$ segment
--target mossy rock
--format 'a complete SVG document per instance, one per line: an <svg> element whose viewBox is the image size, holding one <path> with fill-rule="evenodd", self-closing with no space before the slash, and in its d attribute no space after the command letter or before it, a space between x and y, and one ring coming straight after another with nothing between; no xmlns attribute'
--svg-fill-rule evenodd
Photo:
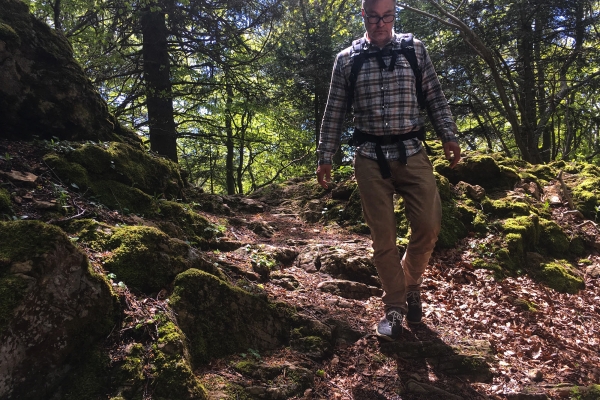
<svg viewBox="0 0 600 400"><path fill-rule="evenodd" d="M209 222L206 218L192 210L190 206L185 204L169 201L161 201L158 203L159 207L158 214L165 218L169 221L174 223L182 230L186 237L179 238L184 240L195 241L201 243L223 235L222 230L217 226Z"/></svg>
<svg viewBox="0 0 600 400"><path fill-rule="evenodd" d="M342 213L342 218L347 224L351 224L364 223L364 219L362 210L362 206L360 194L357 186L350 196L348 201L346 204Z"/></svg>
<svg viewBox="0 0 600 400"><path fill-rule="evenodd" d="M83 243L93 250L99 252L105 250L108 241L114 232L116 227L108 224L99 222L93 219L78 219L74 220L70 220L58 224L62 229L73 237L79 243Z"/></svg>
<svg viewBox="0 0 600 400"><path fill-rule="evenodd" d="M516 170L505 166L499 166L495 159L489 155L480 155L475 154L466 156L453 170L441 158L434 161L434 168L436 172L444 176L453 184L463 181L473 185L479 185L489 191L496 189L512 189L520 179Z"/></svg>
<svg viewBox="0 0 600 400"><path fill-rule="evenodd" d="M62 179L64 183L71 184L71 187L78 188L82 193L91 188L91 181L87 170L81 165L77 163L69 161L64 157L55 153L49 153L43 157L44 162Z"/></svg>
<svg viewBox="0 0 600 400"><path fill-rule="evenodd" d="M174 323L170 321L158 327L159 340L153 347L154 358L151 360L154 367L154 373L155 379L152 387L154 398L160 400L181 399L198 400L207 399L206 391L198 379L193 372L188 357L187 341L185 335Z"/></svg>
<svg viewBox="0 0 600 400"><path fill-rule="evenodd" d="M99 181L93 181L92 186L93 192L97 200L111 209L118 210L124 214L128 214L133 213L146 216L151 216L157 214L159 210L159 206L154 198L137 188L128 186L119 182L108 180L103 180Z"/></svg>
<svg viewBox="0 0 600 400"><path fill-rule="evenodd" d="M541 182L540 183L544 184L556 178L559 172L551 165L539 164L533 166L526 171L531 174L532 174L538 178Z"/></svg>
<svg viewBox="0 0 600 400"><path fill-rule="evenodd" d="M260 351L266 349L273 349L283 345L289 341L290 320L295 313L288 306L267 301L263 296L251 294L209 274L196 269L190 269L176 276L173 293L170 299L170 303L177 315L179 324L188 339L193 362L199 364L205 363L214 358L244 351L250 348Z"/></svg>
<svg viewBox="0 0 600 400"><path fill-rule="evenodd" d="M570 243L568 238L560 226L553 221L541 218L539 222L539 247L545 251L546 253L556 257L565 256L569 251Z"/></svg>
<svg viewBox="0 0 600 400"><path fill-rule="evenodd" d="M436 184L440 197L442 201L448 201L453 199L454 197L451 190L450 181L444 176L434 171L434 175L436 179Z"/></svg>
<svg viewBox="0 0 600 400"><path fill-rule="evenodd" d="M12 215L13 213L12 208L12 204L10 194L6 189L0 188L0 216L3 214Z"/></svg>
<svg viewBox="0 0 600 400"><path fill-rule="evenodd" d="M530 251L534 250L538 241L538 234L539 218L534 214L527 216L522 216L507 219L502 222L502 228L507 236L507 242L509 242L509 249L511 240L508 240L508 235L513 235L513 242L516 238L519 235L518 241L520 242L519 246L522 250L518 253L522 255L524 251Z"/></svg>
<svg viewBox="0 0 600 400"><path fill-rule="evenodd" d="M461 220L461 215L457 208L456 203L452 200L442 202L442 216L441 227L436 246L440 248L453 248L459 240L467 236L468 232L465 226Z"/></svg>
<svg viewBox="0 0 600 400"><path fill-rule="evenodd" d="M481 201L481 205L486 213L499 218L515 217L520 215L525 216L530 215L530 206L525 202L508 199L502 199L492 200L486 197Z"/></svg>
<svg viewBox="0 0 600 400"><path fill-rule="evenodd" d="M92 270L84 253L77 249L60 228L37 221L15 221L11 222L0 222L0 341L9 345L4 347L2 356L12 367L0 392L8 387L14 398L27 399L47 398L48 393L63 379L66 373L73 365L78 364L89 347L109 333L116 323L118 301L106 279ZM39 357L40 354L52 354L52 357Z"/></svg>
<svg viewBox="0 0 600 400"><path fill-rule="evenodd" d="M574 294L585 287L584 281L583 280L567 260L559 260L549 263L541 264L540 269L533 272L534 276L542 282L559 292Z"/></svg>
<svg viewBox="0 0 600 400"><path fill-rule="evenodd" d="M572 189L573 199L577 208L586 218L594 220L598 217L600 206L600 177L592 176L593 177L587 176Z"/></svg>
<svg viewBox="0 0 600 400"><path fill-rule="evenodd" d="M61 179L83 192L87 192L109 208L118 210L124 213L135 213L148 216L156 214L159 210L158 199L175 199L180 196L183 184L177 165L170 161L153 155L133 146L124 143L112 142L108 144L95 144L89 143L77 146L64 154L51 153L44 156L45 161Z"/></svg>
<svg viewBox="0 0 600 400"><path fill-rule="evenodd" d="M128 186L137 188L145 193L155 197L164 196L168 199L176 198L180 194L183 183L177 165L171 161L151 154L143 150L124 143L112 142L106 145L100 144L85 144L67 155L67 159L82 166L91 174L101 179L116 181Z"/></svg>
<svg viewBox="0 0 600 400"><path fill-rule="evenodd" d="M103 261L106 270L116 275L116 280L123 281L126 285L146 293L155 293L170 286L176 275L191 267L191 263L188 258L189 246L185 243L179 240L171 238L156 228L141 226L126 226L117 228L106 242L104 249L110 253Z"/></svg>

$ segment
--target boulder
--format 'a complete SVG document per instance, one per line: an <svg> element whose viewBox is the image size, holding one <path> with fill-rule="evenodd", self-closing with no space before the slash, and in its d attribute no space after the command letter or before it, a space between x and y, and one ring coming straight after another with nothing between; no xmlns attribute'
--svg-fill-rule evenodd
<svg viewBox="0 0 600 400"><path fill-rule="evenodd" d="M95 140L93 141L120 140L118 134L134 139L135 135L122 129L108 110L107 105L75 60L72 49L66 38L37 19L30 13L26 4L18 0L0 0L0 84L0 138L17 139L30 139L36 136L44 139Z"/></svg>
<svg viewBox="0 0 600 400"><path fill-rule="evenodd" d="M86 348L98 340L107 336L116 322L117 303L108 283L103 278L92 271L85 255L73 245L69 239L59 228L36 221L0 222L0 398L27 399L49 398L49 394L71 368L79 362Z"/></svg>

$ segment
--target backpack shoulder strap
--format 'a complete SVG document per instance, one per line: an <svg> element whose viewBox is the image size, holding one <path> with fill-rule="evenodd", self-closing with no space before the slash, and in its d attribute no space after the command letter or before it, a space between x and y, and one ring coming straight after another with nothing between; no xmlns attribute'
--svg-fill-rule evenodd
<svg viewBox="0 0 600 400"><path fill-rule="evenodd" d="M410 65L412 69L416 79L416 91L418 103L421 109L426 109L425 97L422 88L422 72L419 66L414 46L413 38L412 34L409 33L404 35L401 40L401 52L405 57Z"/></svg>
<svg viewBox="0 0 600 400"><path fill-rule="evenodd" d="M366 39L363 37L353 41L352 47L352 51L351 55L352 65L350 74L349 79L349 84L347 100L347 112L348 114L351 110L354 99L354 96L358 75L366 57L367 44Z"/></svg>

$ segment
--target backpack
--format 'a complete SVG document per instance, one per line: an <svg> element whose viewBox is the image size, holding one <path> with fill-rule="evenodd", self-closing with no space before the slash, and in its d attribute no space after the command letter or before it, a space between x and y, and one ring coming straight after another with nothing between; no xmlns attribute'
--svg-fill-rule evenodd
<svg viewBox="0 0 600 400"><path fill-rule="evenodd" d="M389 66L386 66L382 56L379 52L367 52L368 48L368 43L364 37L353 41L351 57L352 63L351 72L349 78L350 84L347 99L347 112L350 113L353 104L356 87L357 77L366 58L376 57L382 69L386 68L390 71L394 70L396 61L399 54L403 54L411 67L415 76L416 82L416 93L419 106L422 110L426 107L424 95L422 89L422 73L418 63L415 50L413 44L413 35L409 33L402 36L401 49L392 51L392 57Z"/></svg>

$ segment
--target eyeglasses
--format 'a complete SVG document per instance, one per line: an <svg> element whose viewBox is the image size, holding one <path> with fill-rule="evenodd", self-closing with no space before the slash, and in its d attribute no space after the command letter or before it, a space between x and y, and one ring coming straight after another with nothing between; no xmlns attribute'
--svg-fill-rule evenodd
<svg viewBox="0 0 600 400"><path fill-rule="evenodd" d="M392 15L386 15L382 17L374 16L368 16L365 12L365 18L369 24L378 24L381 20L385 23L389 23L395 20L395 15L391 14Z"/></svg>

